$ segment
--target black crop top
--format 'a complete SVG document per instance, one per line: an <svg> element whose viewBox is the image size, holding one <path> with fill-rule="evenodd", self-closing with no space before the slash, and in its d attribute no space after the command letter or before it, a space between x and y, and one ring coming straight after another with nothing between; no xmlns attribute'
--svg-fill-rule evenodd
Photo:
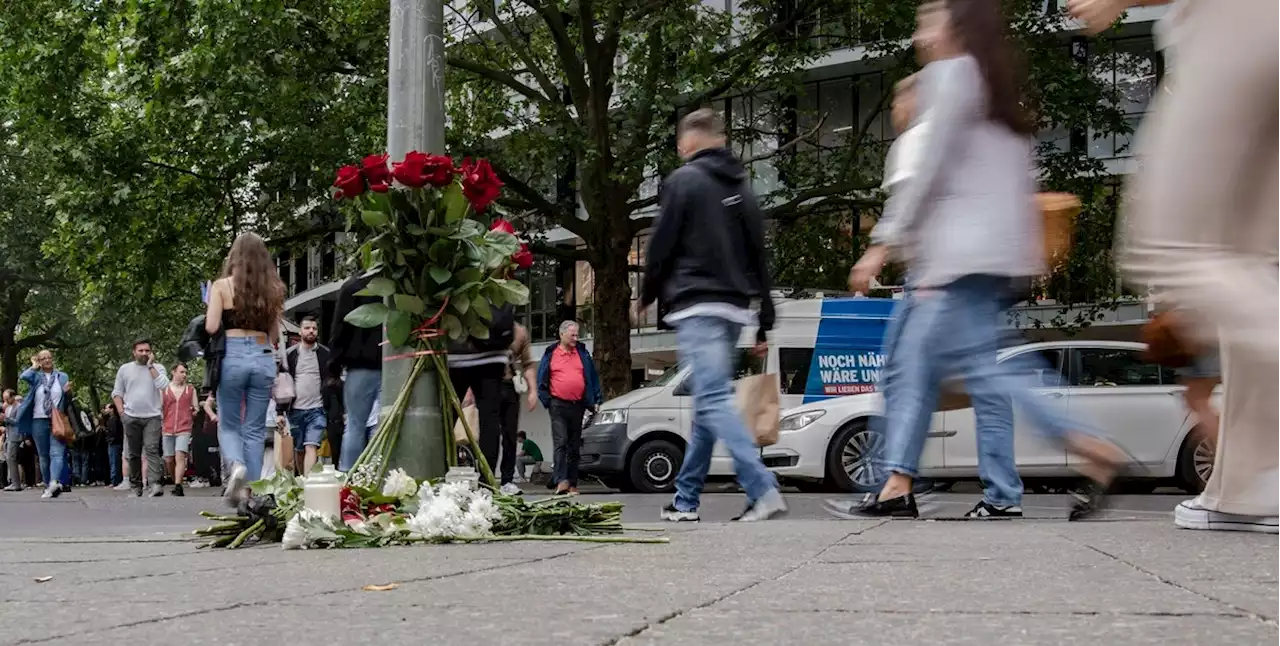
<svg viewBox="0 0 1280 646"><path fill-rule="evenodd" d="M267 333L265 330L257 330L241 321L240 316L237 310L233 308L227 308L223 310L222 330L242 329Z"/></svg>

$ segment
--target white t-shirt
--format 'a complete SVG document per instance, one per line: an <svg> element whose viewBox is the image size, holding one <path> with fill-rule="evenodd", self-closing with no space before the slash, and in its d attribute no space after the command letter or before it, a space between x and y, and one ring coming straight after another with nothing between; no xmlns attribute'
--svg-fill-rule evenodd
<svg viewBox="0 0 1280 646"><path fill-rule="evenodd" d="M36 372L37 379L34 391L33 414L36 419L49 419L51 414L45 411L46 390L44 387L46 378L53 378L47 389L52 399L51 410L59 407L62 397L62 386L55 373Z"/></svg>

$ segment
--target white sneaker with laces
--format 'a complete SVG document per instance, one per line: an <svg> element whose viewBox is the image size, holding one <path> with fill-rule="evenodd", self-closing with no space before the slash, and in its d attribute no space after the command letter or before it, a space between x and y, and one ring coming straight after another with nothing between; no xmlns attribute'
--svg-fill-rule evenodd
<svg viewBox="0 0 1280 646"><path fill-rule="evenodd" d="M1252 516L1224 513L1208 509L1201 504L1198 497L1180 503L1175 510L1174 523L1177 527L1196 530L1237 531L1276 534L1280 531L1280 520L1276 517Z"/></svg>
<svg viewBox="0 0 1280 646"><path fill-rule="evenodd" d="M786 514L788 510L787 506L779 491L774 489L764 495L752 504L738 517L733 520L740 522L756 522L766 520Z"/></svg>
<svg viewBox="0 0 1280 646"><path fill-rule="evenodd" d="M113 491L124 492L130 492L132 487L128 479L124 479L120 484L113 487Z"/></svg>
<svg viewBox="0 0 1280 646"><path fill-rule="evenodd" d="M521 489L512 482L507 483L502 485L499 490L502 494L513 496L521 495L523 493Z"/></svg>
<svg viewBox="0 0 1280 646"><path fill-rule="evenodd" d="M237 508L244 497L244 488L246 484L247 472L246 467L242 464L237 463L233 468L231 474L227 480L226 488L224 494L224 498L230 507Z"/></svg>

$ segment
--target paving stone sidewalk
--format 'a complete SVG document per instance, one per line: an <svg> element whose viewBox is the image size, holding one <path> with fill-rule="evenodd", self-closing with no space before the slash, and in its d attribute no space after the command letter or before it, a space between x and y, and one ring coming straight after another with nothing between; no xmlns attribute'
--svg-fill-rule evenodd
<svg viewBox="0 0 1280 646"><path fill-rule="evenodd" d="M977 522L785 520L752 525L712 524L672 527L669 545L609 545L554 543L424 546L371 550L286 552L273 546L230 551L199 550L181 538L11 539L0 541L0 644L210 645L303 643L364 644L692 645L803 644L1274 644L1277 640L1277 541L1275 536L1179 531L1164 519L1077 523L1046 521ZM395 582L394 591L365 592L361 586Z"/></svg>

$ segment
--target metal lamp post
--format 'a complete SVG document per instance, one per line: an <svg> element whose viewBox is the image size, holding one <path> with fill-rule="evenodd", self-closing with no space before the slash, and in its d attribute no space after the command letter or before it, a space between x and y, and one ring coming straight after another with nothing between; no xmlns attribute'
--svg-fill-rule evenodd
<svg viewBox="0 0 1280 646"><path fill-rule="evenodd" d="M411 150L443 154L445 135L443 7L442 0L390 0L389 80L387 150L392 160L400 160ZM432 371L424 371L415 383L390 466L403 468L413 477L421 479L442 477L447 469L437 375ZM383 363L380 404L380 415L386 415L407 380L413 364L413 359L395 359ZM393 348L389 343L383 345L383 358L406 352L407 348Z"/></svg>

